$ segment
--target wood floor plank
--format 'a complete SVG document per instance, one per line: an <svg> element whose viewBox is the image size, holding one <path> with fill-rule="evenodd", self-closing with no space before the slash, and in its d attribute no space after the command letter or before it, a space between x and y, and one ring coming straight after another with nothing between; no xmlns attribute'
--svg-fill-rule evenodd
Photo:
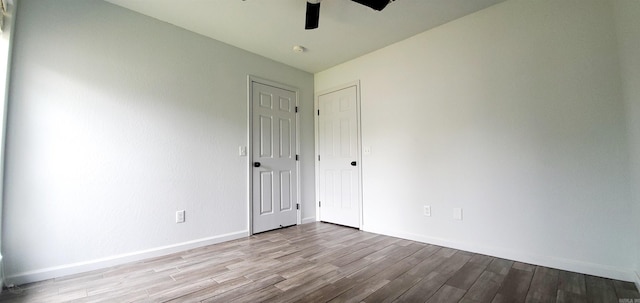
<svg viewBox="0 0 640 303"><path fill-rule="evenodd" d="M558 290L565 292L586 296L586 291L585 276L577 273L565 271L560 271L559 273Z"/></svg>
<svg viewBox="0 0 640 303"><path fill-rule="evenodd" d="M364 302L392 302L394 301L409 289L416 284L423 278L415 275L409 275L405 274L398 277L374 292L362 300Z"/></svg>
<svg viewBox="0 0 640 303"><path fill-rule="evenodd" d="M424 259L428 258L439 250L440 248L439 246L431 245L428 244L422 248L411 256L411 258L417 258L420 262Z"/></svg>
<svg viewBox="0 0 640 303"><path fill-rule="evenodd" d="M252 292L236 298L232 301L235 303L249 303L262 302L266 302L271 299L278 296L283 293L280 289L272 285L256 292Z"/></svg>
<svg viewBox="0 0 640 303"><path fill-rule="evenodd" d="M231 280L240 276L244 276L260 270L263 266L268 267L282 265L282 262L277 260L271 259L265 259L259 258L255 260L250 259L243 262L231 264L226 266L228 270L223 273L215 275L214 274L211 278L219 283L223 283L229 280Z"/></svg>
<svg viewBox="0 0 640 303"><path fill-rule="evenodd" d="M490 256L479 254L474 254L470 260L469 261L470 263L474 263L485 266L485 267L489 265L495 258Z"/></svg>
<svg viewBox="0 0 640 303"><path fill-rule="evenodd" d="M637 289L634 283L630 282L619 281L615 280L617 281L613 281L614 287L618 298L625 299L640 299L640 294Z"/></svg>
<svg viewBox="0 0 640 303"><path fill-rule="evenodd" d="M434 271L430 273L425 277L405 292L393 302L423 302L429 298L433 295L443 286L447 279L446 277L441 274Z"/></svg>
<svg viewBox="0 0 640 303"><path fill-rule="evenodd" d="M426 303L454 303L459 301L465 294L466 290L447 285L443 285Z"/></svg>
<svg viewBox="0 0 640 303"><path fill-rule="evenodd" d="M439 247L436 251L432 251L428 258L425 259L408 271L373 293L364 299L365 302L392 302L402 295L430 274L435 275L434 269L443 262L452 254L450 252Z"/></svg>
<svg viewBox="0 0 640 303"><path fill-rule="evenodd" d="M534 275L531 282L530 289L526 297L525 303L534 303L538 302L541 303L552 302L557 299L557 294L559 271L557 270L538 266L535 270Z"/></svg>
<svg viewBox="0 0 640 303"><path fill-rule="evenodd" d="M377 258L385 258L391 262L404 259L410 256L423 249L426 246L414 243L409 245L403 246L399 246L393 245L393 249L390 249L386 254L379 256L374 256L374 254L367 256L367 258L374 260Z"/></svg>
<svg viewBox="0 0 640 303"><path fill-rule="evenodd" d="M301 246L295 246L300 249L292 251L290 254L287 254L277 257L276 260L285 261L293 257L303 258L304 259L308 259L312 256L316 255L320 251L325 250L331 248L325 243L318 243L316 244L309 244Z"/></svg>
<svg viewBox="0 0 640 303"><path fill-rule="evenodd" d="M386 268L381 272L375 275L382 279L391 281L412 269L415 265L419 263L417 259L405 258L390 266Z"/></svg>
<svg viewBox="0 0 640 303"><path fill-rule="evenodd" d="M276 274L274 274L263 279L255 281L247 285L242 286L206 299L202 302L219 302L223 303L236 301L235 299L242 296L247 293L257 292L276 284L284 280L284 278Z"/></svg>
<svg viewBox="0 0 640 303"><path fill-rule="evenodd" d="M328 302L334 303L338 303L359 302L366 297L390 282L388 280L380 279L370 279L358 284Z"/></svg>
<svg viewBox="0 0 640 303"><path fill-rule="evenodd" d="M165 264L180 264L184 262L184 259L177 255L168 255L138 262L130 264L123 265L106 270L102 273L102 277L106 278L113 276L118 276L129 273L150 270L152 270L158 267L158 265Z"/></svg>
<svg viewBox="0 0 640 303"><path fill-rule="evenodd" d="M238 263L243 261L243 259L234 259L223 263L206 266L201 266L187 267L180 270L180 272L172 274L170 277L176 281L180 281L184 280L191 281L196 281L208 279L211 279L212 276L220 275L230 270L227 267L228 265Z"/></svg>
<svg viewBox="0 0 640 303"><path fill-rule="evenodd" d="M467 290L473 285L478 278L484 271L487 265L483 265L478 263L466 262L446 283L446 285L460 289Z"/></svg>
<svg viewBox="0 0 640 303"><path fill-rule="evenodd" d="M517 269L525 271L534 272L536 267L536 266L530 264L519 262L514 262L512 266L513 269Z"/></svg>
<svg viewBox="0 0 640 303"><path fill-rule="evenodd" d="M191 262L181 264L175 267L181 272L184 273L193 273L198 272L202 270L206 270L210 269L214 267L226 268L228 265L245 261L244 257L238 256L217 256L216 254L216 258L208 258L201 260L194 260ZM180 276L179 274L175 276Z"/></svg>
<svg viewBox="0 0 640 303"><path fill-rule="evenodd" d="M375 262L376 261L387 256L392 253L399 251L401 252L406 250L406 247L392 244L389 245L380 249L372 248L376 251L364 257L367 259Z"/></svg>
<svg viewBox="0 0 640 303"><path fill-rule="evenodd" d="M457 252L437 266L434 270L442 275L442 276L447 278L447 280L452 276L466 264L471 257L469 254L461 253Z"/></svg>
<svg viewBox="0 0 640 303"><path fill-rule="evenodd" d="M502 285L498 291L496 296L492 302L524 302L533 276L533 272L526 270L512 268L506 276Z"/></svg>
<svg viewBox="0 0 640 303"><path fill-rule="evenodd" d="M334 299L338 301L349 301L354 300L359 301L363 299L387 284L392 280L411 269L414 265L418 263L418 260L411 259L405 260L408 254L396 254L392 253L383 258L374 262L360 270L337 281L331 284L331 295L313 294L313 299L319 301L328 301L328 299ZM414 252L416 248L407 250ZM400 260L395 263L390 263L396 260Z"/></svg>
<svg viewBox="0 0 640 303"><path fill-rule="evenodd" d="M510 270L515 262L513 261L497 258L496 258L488 265L487 270L488 271L495 273L499 275L507 275Z"/></svg>
<svg viewBox="0 0 640 303"><path fill-rule="evenodd" d="M559 303L586 303L587 299L586 294L578 294L560 289L557 292L556 302Z"/></svg>
<svg viewBox="0 0 640 303"><path fill-rule="evenodd" d="M190 293L199 291L203 289L218 285L218 283L210 279L206 280L201 280L196 282L184 281L180 284L168 286L163 284L161 285L157 285L151 288L147 289L151 302L163 302L177 298L186 295Z"/></svg>
<svg viewBox="0 0 640 303"><path fill-rule="evenodd" d="M124 294L115 292L108 296L100 296L99 298L87 297L88 301L87 302L97 303L118 302L125 302L144 301L148 301L148 294L143 290L137 290L135 291L125 292ZM74 303L81 302L77 300L73 300Z"/></svg>
<svg viewBox="0 0 640 303"><path fill-rule="evenodd" d="M307 259L321 263L330 262L334 260L339 259L342 257L363 249L368 248L369 244L365 242L360 242L352 245L346 246L336 246L329 248L324 249L324 252L316 254L306 258Z"/></svg>
<svg viewBox="0 0 640 303"><path fill-rule="evenodd" d="M370 233L325 223L311 223L263 233L244 238L99 270L19 286L0 292L0 302L201 302L426 302L458 302L471 303L496 302L616 302L620 299L640 299L640 294L633 283L583 275L474 253Z"/></svg>
<svg viewBox="0 0 640 303"><path fill-rule="evenodd" d="M491 302L495 296L502 285L506 275L497 274L497 273L485 270L467 292L463 298L471 302Z"/></svg>
<svg viewBox="0 0 640 303"><path fill-rule="evenodd" d="M365 247L367 248L364 248L349 254L343 256L330 262L332 264L338 267L344 266L350 263L363 258L370 254L374 253L375 249L369 247Z"/></svg>
<svg viewBox="0 0 640 303"><path fill-rule="evenodd" d="M354 262L348 264L348 265L338 268L337 274L328 279L328 283L334 283L339 280L351 275L372 263L372 261L363 258Z"/></svg>
<svg viewBox="0 0 640 303"><path fill-rule="evenodd" d="M201 289L197 291L188 293L172 299L163 302L198 302L209 299L216 296L237 288L248 285L253 282L243 277L240 277L235 279L224 282L225 283L213 284L212 286Z"/></svg>
<svg viewBox="0 0 640 303"><path fill-rule="evenodd" d="M289 261L274 265L266 267L263 267L245 275L245 277L249 279L254 281L262 279L270 276L275 273L282 274L286 272L295 270L294 267L298 267L304 264L308 264L312 265L313 263L305 259L299 258L291 258Z"/></svg>
<svg viewBox="0 0 640 303"><path fill-rule="evenodd" d="M333 283L330 283L304 296L304 300L308 302L327 302L331 300L355 286L351 283L349 283L348 279L341 279Z"/></svg>
<svg viewBox="0 0 640 303"><path fill-rule="evenodd" d="M604 278L591 276L585 276L585 283L587 291L587 296L588 302L593 303L597 303L614 302L618 300L612 280Z"/></svg>
<svg viewBox="0 0 640 303"><path fill-rule="evenodd" d="M328 281L334 278L339 273L336 269L307 282L290 289L281 293L276 296L269 299L264 302L269 303L276 303L299 302L307 302L306 298L307 294L311 293L320 288L321 288L329 283Z"/></svg>
<svg viewBox="0 0 640 303"><path fill-rule="evenodd" d="M359 283L369 279L385 271L389 268L395 265L393 259L389 257L389 262L387 262L387 258L383 259L382 258L382 262L374 262L357 271L352 274L348 275L347 277L357 283ZM382 277L382 275L379 276Z"/></svg>
<svg viewBox="0 0 640 303"><path fill-rule="evenodd" d="M60 302L66 302L74 300L79 300L86 299L87 295L86 291L82 290L75 291L64 293L42 293L29 296L29 301L38 302L53 302L51 303ZM17 302L22 302L18 298Z"/></svg>
<svg viewBox="0 0 640 303"><path fill-rule="evenodd" d="M339 268L331 264L323 264L314 267L290 278L276 284L275 286L284 291L300 286L313 280L329 272L334 271Z"/></svg>
<svg viewBox="0 0 640 303"><path fill-rule="evenodd" d="M144 289L150 286L160 284L170 283L175 282L167 275L163 275L149 275L147 276L143 275L130 279L129 278L120 280L116 285L110 284L103 285L95 287L87 288L86 291L88 296L93 297L100 295L110 296L113 293L118 293L120 294L124 292L136 291L140 289Z"/></svg>
<svg viewBox="0 0 640 303"><path fill-rule="evenodd" d="M274 271L286 279L296 276L304 272L312 269L318 266L319 263L314 262L305 260L304 262L299 262L301 263L296 262L294 266L290 267L284 267Z"/></svg>

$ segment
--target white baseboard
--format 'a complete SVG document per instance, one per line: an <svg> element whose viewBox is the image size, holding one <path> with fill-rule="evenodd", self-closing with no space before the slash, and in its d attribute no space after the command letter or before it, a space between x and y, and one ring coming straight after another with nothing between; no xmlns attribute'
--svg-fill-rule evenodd
<svg viewBox="0 0 640 303"><path fill-rule="evenodd" d="M315 222L317 221L315 216L313 217L311 217L303 218L301 222L302 222L302 224L310 223Z"/></svg>
<svg viewBox="0 0 640 303"><path fill-rule="evenodd" d="M160 247L98 259L88 261L69 264L13 274L6 277L5 283L18 285L60 277L118 265L166 255L195 248L214 244L233 240L249 236L249 231L241 231L237 232L189 241Z"/></svg>
<svg viewBox="0 0 640 303"><path fill-rule="evenodd" d="M416 234L367 226L362 230L366 231L405 239L472 252L520 262L564 270L574 272L591 275L626 281L635 282L640 290L640 278L637 273L632 272L625 268L620 268L599 264L584 262L568 259L542 255L530 254L525 252L512 250L504 248L492 247L453 241Z"/></svg>

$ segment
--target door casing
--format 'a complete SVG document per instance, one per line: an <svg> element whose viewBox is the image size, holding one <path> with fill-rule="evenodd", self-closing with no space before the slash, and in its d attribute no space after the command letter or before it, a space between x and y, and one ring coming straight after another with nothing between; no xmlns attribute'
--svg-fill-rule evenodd
<svg viewBox="0 0 640 303"><path fill-rule="evenodd" d="M258 83L278 88L295 92L296 98L296 102L295 106L299 109L299 99L300 93L298 88L255 76L249 75L247 78L247 123L248 128L247 143L247 161L246 165L247 169L247 202L248 220L247 224L250 236L254 234L253 229L253 176L254 172L253 165L253 124L253 82ZM296 198L300 206L297 212L297 225L301 224L301 215L302 205L300 189L300 162L296 160L296 174L297 176L295 184L297 188ZM299 115L296 115L296 125L295 130L296 142L295 151L296 155L300 155L300 139L299 134L300 120Z"/></svg>

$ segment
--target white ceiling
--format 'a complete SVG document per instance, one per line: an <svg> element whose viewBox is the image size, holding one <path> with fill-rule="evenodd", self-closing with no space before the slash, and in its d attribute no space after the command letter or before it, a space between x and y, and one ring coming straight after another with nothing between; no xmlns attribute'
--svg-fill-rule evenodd
<svg viewBox="0 0 640 303"><path fill-rule="evenodd" d="M319 28L314 30L304 30L306 0L185 0L178 2L174 0L105 0L112 3L209 37L288 65L313 73L318 72L407 38L437 26L485 8L505 0L398 0L389 4L383 11L377 11L348 0L325 0L321 2ZM303 45L307 50L302 53L297 53L292 50L294 45Z"/></svg>

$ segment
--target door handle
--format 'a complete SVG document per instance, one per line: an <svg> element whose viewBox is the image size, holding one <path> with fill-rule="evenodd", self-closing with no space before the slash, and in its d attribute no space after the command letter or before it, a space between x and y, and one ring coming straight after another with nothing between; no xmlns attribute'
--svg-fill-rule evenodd
<svg viewBox="0 0 640 303"><path fill-rule="evenodd" d="M356 161L352 161L350 164L352 165L350 166L356 166L357 165Z"/></svg>
<svg viewBox="0 0 640 303"><path fill-rule="evenodd" d="M261 163L259 162L254 162L254 167L260 167L261 165Z"/></svg>

